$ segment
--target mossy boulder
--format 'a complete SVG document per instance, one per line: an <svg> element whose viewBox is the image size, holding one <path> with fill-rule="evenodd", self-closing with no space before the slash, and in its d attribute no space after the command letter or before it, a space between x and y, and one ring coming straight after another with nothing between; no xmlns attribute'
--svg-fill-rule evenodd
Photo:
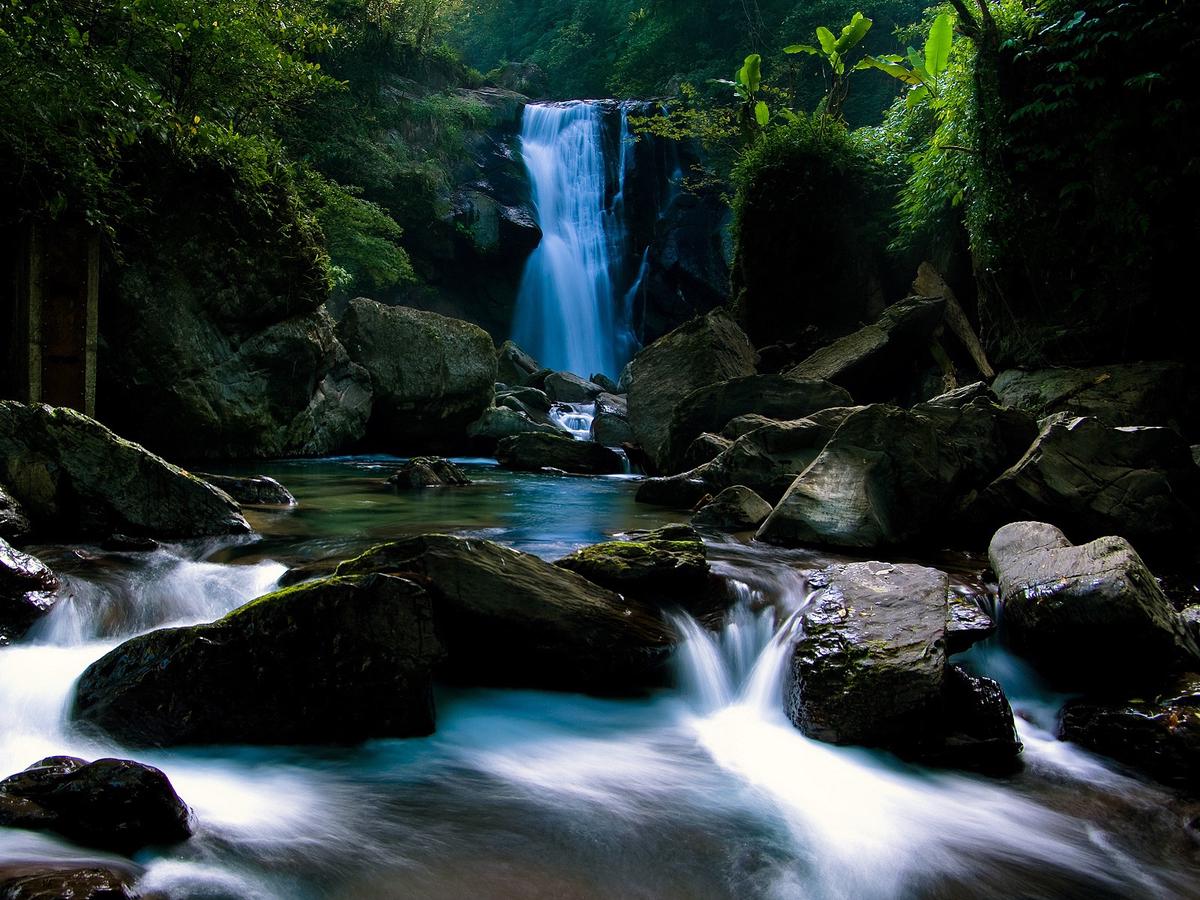
<svg viewBox="0 0 1200 900"><path fill-rule="evenodd" d="M57 539L107 537L115 533L137 536L185 538L250 532L237 504L227 494L133 443L118 436L97 421L70 409L0 400L0 479L20 502L36 534Z"/></svg>
<svg viewBox="0 0 1200 900"><path fill-rule="evenodd" d="M531 687L554 690L580 690L605 694L622 693L662 682L675 636L655 609L630 597L622 597L570 571L540 559L485 540L430 534L382 545L338 566L339 576L378 572L406 573L422 582L432 595L437 636L449 653L442 671L451 680L472 684Z"/></svg>
<svg viewBox="0 0 1200 900"><path fill-rule="evenodd" d="M387 483L399 490L417 489L426 487L457 486L469 485L472 481L459 466L448 460L438 457L414 457L406 462L391 476L387 479Z"/></svg>
<svg viewBox="0 0 1200 900"><path fill-rule="evenodd" d="M352 742L371 737L425 736L435 730L431 671L444 652L434 633L432 599L421 586L407 579L374 574L323 579L264 595L211 624L159 630L128 640L88 667L78 682L72 717L79 723L132 746L226 743L277 744L322 744Z"/></svg>
<svg viewBox="0 0 1200 900"><path fill-rule="evenodd" d="M675 526L585 547L557 561L555 565L576 573L597 584L651 606L677 606L698 615L711 606L713 593L705 547L698 533L685 526Z"/></svg>
<svg viewBox="0 0 1200 900"><path fill-rule="evenodd" d="M0 782L0 826L54 832L85 846L131 854L147 846L175 844L192 836L192 812L176 793L166 775L159 769L130 760L107 758L90 762L74 757L49 757Z"/></svg>

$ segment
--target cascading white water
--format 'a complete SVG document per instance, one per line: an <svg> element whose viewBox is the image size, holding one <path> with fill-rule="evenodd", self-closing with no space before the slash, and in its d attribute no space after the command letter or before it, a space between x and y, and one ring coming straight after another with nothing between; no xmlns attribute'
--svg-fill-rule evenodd
<svg viewBox="0 0 1200 900"><path fill-rule="evenodd" d="M516 306L513 339L550 368L577 373L584 377L601 372L615 378L623 364L612 252L619 242L620 216L607 210L601 105L578 101L568 103L528 105L524 112L521 147L533 187L533 199L544 236L526 264Z"/></svg>

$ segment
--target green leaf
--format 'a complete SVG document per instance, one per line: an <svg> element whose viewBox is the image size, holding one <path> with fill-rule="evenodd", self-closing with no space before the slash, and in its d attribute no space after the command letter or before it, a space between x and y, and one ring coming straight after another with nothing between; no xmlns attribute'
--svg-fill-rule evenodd
<svg viewBox="0 0 1200 900"><path fill-rule="evenodd" d="M857 70L875 68L909 85L919 85L923 83L917 75L903 66L895 63L885 61L884 58L877 58L868 56L859 61L853 69Z"/></svg>
<svg viewBox="0 0 1200 900"><path fill-rule="evenodd" d="M816 35L823 51L827 54L832 54L836 46L836 39L833 34L828 28L821 26L816 29Z"/></svg>
<svg viewBox="0 0 1200 900"><path fill-rule="evenodd" d="M757 93L761 85L761 56L757 54L751 54L745 58L744 64L737 76L738 83L742 86L751 94Z"/></svg>
<svg viewBox="0 0 1200 900"><path fill-rule="evenodd" d="M863 16L862 12L856 12L849 23L843 27L841 35L835 43L834 50L841 55L858 44L872 27L873 21Z"/></svg>
<svg viewBox="0 0 1200 900"><path fill-rule="evenodd" d="M910 110L916 105L925 99L929 95L928 87L921 85L911 89L906 96L905 101L906 108Z"/></svg>
<svg viewBox="0 0 1200 900"><path fill-rule="evenodd" d="M793 44L784 48L783 52L786 54L793 54L804 53L812 55L822 55L822 51L817 48L810 45L800 44Z"/></svg>
<svg viewBox="0 0 1200 900"><path fill-rule="evenodd" d="M760 127L764 127L770 122L770 113L767 103L763 101L758 101L755 106L755 117L756 121Z"/></svg>
<svg viewBox="0 0 1200 900"><path fill-rule="evenodd" d="M941 13L936 18L931 28L925 47L925 65L931 75L936 78L942 74L947 68L953 35L951 17L946 13Z"/></svg>

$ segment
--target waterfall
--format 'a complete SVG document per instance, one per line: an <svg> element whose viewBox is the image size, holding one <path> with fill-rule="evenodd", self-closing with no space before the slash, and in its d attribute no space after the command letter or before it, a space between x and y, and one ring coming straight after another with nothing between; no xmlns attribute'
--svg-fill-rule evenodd
<svg viewBox="0 0 1200 900"><path fill-rule="evenodd" d="M524 112L521 145L544 238L527 261L517 299L513 339L551 369L570 371L585 377L601 372L615 378L626 359L625 326L617 321L620 298L615 295L613 250L623 245L621 193L624 187L625 152L621 154L618 176L621 182L610 211L606 202L606 172L603 148L602 107L595 102L575 102L526 106ZM623 114L621 142L624 149L626 120Z"/></svg>

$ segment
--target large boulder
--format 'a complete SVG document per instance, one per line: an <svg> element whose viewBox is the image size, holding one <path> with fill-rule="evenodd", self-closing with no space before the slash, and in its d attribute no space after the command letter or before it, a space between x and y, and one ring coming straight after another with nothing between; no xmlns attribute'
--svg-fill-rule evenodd
<svg viewBox="0 0 1200 900"><path fill-rule="evenodd" d="M369 372L374 398L369 428L371 440L382 446L407 450L435 449L452 450L465 446L468 426L493 404L497 362L491 339L483 329L464 321L405 307L390 307L365 298L355 298L340 323L337 331L351 358Z"/></svg>
<svg viewBox="0 0 1200 900"><path fill-rule="evenodd" d="M557 561L555 565L576 573L596 584L650 606L680 607L694 614L702 614L711 606L710 575L704 544L697 532L686 526L669 526L662 529L585 547Z"/></svg>
<svg viewBox="0 0 1200 900"><path fill-rule="evenodd" d="M504 384L511 386L520 386L525 384L529 378L542 371L542 367L538 361L513 341L509 340L503 343L497 352L497 379Z"/></svg>
<svg viewBox="0 0 1200 900"><path fill-rule="evenodd" d="M108 864L104 866L84 866L68 863L48 863L26 864L0 864L0 895L6 900L140 900L143 896L135 887L136 877L133 872Z"/></svg>
<svg viewBox="0 0 1200 900"><path fill-rule="evenodd" d="M711 501L703 506L691 519L692 525L731 532L744 531L757 529L771 512L772 507L750 488L740 485L724 489Z"/></svg>
<svg viewBox="0 0 1200 900"><path fill-rule="evenodd" d="M785 377L781 375L751 375L711 384L690 393L675 408L664 453L668 469L677 471L687 446L702 433L719 433L732 419L749 414L758 414L778 420L796 420L828 408L849 406L853 402L848 392L826 381Z"/></svg>
<svg viewBox="0 0 1200 900"><path fill-rule="evenodd" d="M60 582L56 575L38 559L13 548L6 540L0 537L0 646L20 636L35 622L52 608Z"/></svg>
<svg viewBox="0 0 1200 900"><path fill-rule="evenodd" d="M457 464L440 457L415 457L402 464L397 471L387 479L387 483L398 490L405 490L432 487L469 485L472 481Z"/></svg>
<svg viewBox="0 0 1200 900"><path fill-rule="evenodd" d="M789 377L830 381L849 390L860 401L907 400L896 376L912 369L914 359L928 357L930 341L943 322L945 302L942 298L909 297L886 308L877 321L841 338L818 350L786 373Z"/></svg>
<svg viewBox="0 0 1200 900"><path fill-rule="evenodd" d="M961 407L919 406L910 411L882 404L865 407L848 416L811 464L801 472L758 533L758 539L788 546L807 544L860 548L927 542L946 536L960 499L988 483L1020 456L1037 431L1027 414L1001 408L980 399Z"/></svg>
<svg viewBox="0 0 1200 900"><path fill-rule="evenodd" d="M1061 413L1077 417L1092 417L1109 426L1166 426L1188 436L1194 434L1198 423L1192 400L1197 382L1193 372L1181 362L1160 361L1081 368L1012 369L1001 372L994 381L993 388L1004 404L1023 409L1039 418Z"/></svg>
<svg viewBox="0 0 1200 900"><path fill-rule="evenodd" d="M1095 419L1062 417L1047 420L1028 451L981 493L970 515L986 531L1019 518L1053 522L1078 539L1089 539L1108 534L1121 534L1149 555L1177 548L1190 548L1200 522L1200 472L1192 459L1190 447L1174 430L1158 427L1109 427Z"/></svg>
<svg viewBox="0 0 1200 900"><path fill-rule="evenodd" d="M20 502L37 533L59 539L108 536L114 533L179 538L244 533L250 530L236 503L225 493L133 443L121 438L98 422L71 409L0 400L0 479Z"/></svg>
<svg viewBox="0 0 1200 900"><path fill-rule="evenodd" d="M1063 709L1060 721L1060 737L1080 744L1092 750L1141 769L1158 778L1193 791L1200 787L1200 676L1193 673L1177 678L1148 696L1121 700L1086 698L1071 700Z"/></svg>
<svg viewBox="0 0 1200 900"><path fill-rule="evenodd" d="M1200 666L1200 649L1142 560L1125 539L1109 536L1076 547L1054 526L1039 522L1015 522L998 529L989 546L989 561L998 578L1006 633L1011 647L1057 681L1080 688L1106 683L1143 683L1173 669Z"/></svg>
<svg viewBox="0 0 1200 900"><path fill-rule="evenodd" d="M678 466L686 472L690 472L714 460L731 447L734 441L721 436L707 432L701 434L691 441L680 458Z"/></svg>
<svg viewBox="0 0 1200 900"><path fill-rule="evenodd" d="M496 457L501 466L515 470L536 471L546 468L552 468L575 474L617 474L625 471L625 461L621 455L598 443L577 440L564 436L539 433L524 433L501 439L496 450Z"/></svg>
<svg viewBox="0 0 1200 900"><path fill-rule="evenodd" d="M241 505L284 506L294 506L297 502L294 496L281 484L276 480L267 476L235 476L201 473L195 473L199 478L223 491Z"/></svg>
<svg viewBox="0 0 1200 900"><path fill-rule="evenodd" d="M596 397L592 427L592 436L594 441L607 447L617 447L634 442L634 436L628 420L628 405L625 397L605 392Z"/></svg>
<svg viewBox="0 0 1200 900"><path fill-rule="evenodd" d="M435 598L433 609L438 637L449 653L443 672L451 679L465 683L585 691L612 694L661 683L675 637L653 608L647 608L546 561L488 541L443 535L426 535L379 546L337 567L339 575L379 572L409 573L420 578Z"/></svg>
<svg viewBox="0 0 1200 900"><path fill-rule="evenodd" d="M721 311L715 311L683 325L639 352L630 365L629 402L630 423L636 438L654 465L662 468L669 464L668 446L670 424L676 407L692 392L704 386L734 378L754 374L756 357L748 338L728 315Z"/></svg>
<svg viewBox="0 0 1200 900"><path fill-rule="evenodd" d="M76 757L50 757L30 765L26 770L0 781L0 826L56 832L80 844L130 855L148 845L169 845L185 840L192 835L191 811L175 792L166 775L159 769L129 760L108 758L89 763Z"/></svg>
<svg viewBox="0 0 1200 900"><path fill-rule="evenodd" d="M18 540L29 534L32 526L20 503L0 484L0 539Z"/></svg>
<svg viewBox="0 0 1200 900"><path fill-rule="evenodd" d="M1012 709L1000 685L994 679L970 674L958 666L948 666L943 693L944 740L920 753L923 762L996 772L1013 768L1023 747L1018 737Z"/></svg>
<svg viewBox="0 0 1200 900"><path fill-rule="evenodd" d="M568 372L555 372L546 377L544 384L546 393L552 401L564 403L585 403L594 401L604 390L600 385Z"/></svg>
<svg viewBox="0 0 1200 900"><path fill-rule="evenodd" d="M351 742L370 737L425 736L434 730L431 668L442 658L442 648L434 633L431 595L411 580L380 575L322 579L260 597L211 624L159 630L128 640L87 668L79 680L72 715L79 723L133 746L226 743L266 744Z"/></svg>
<svg viewBox="0 0 1200 900"><path fill-rule="evenodd" d="M467 433L472 442L482 451L493 454L499 442L512 436L531 433L564 436L563 430L548 422L538 421L548 417L534 413L516 410L507 406L500 406L487 409L479 419L468 426Z"/></svg>

